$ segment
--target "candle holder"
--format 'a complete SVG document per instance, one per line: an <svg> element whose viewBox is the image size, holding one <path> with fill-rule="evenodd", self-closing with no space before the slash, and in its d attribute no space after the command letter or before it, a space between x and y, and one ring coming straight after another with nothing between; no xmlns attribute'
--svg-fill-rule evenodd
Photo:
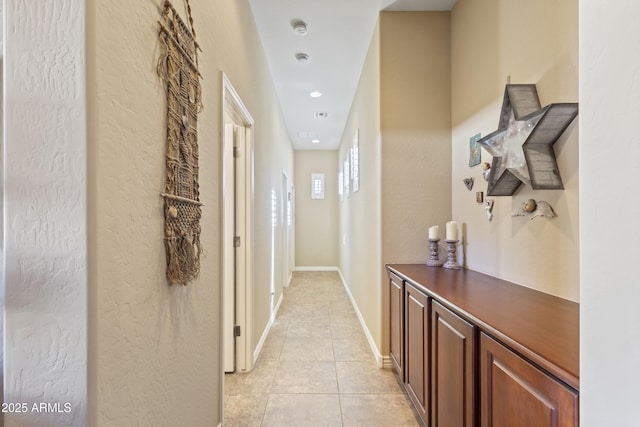
<svg viewBox="0 0 640 427"><path fill-rule="evenodd" d="M446 240L447 246L447 261L444 263L443 268L452 269L456 270L461 269L460 265L457 261L456 250L457 252L457 244L460 240L450 240Z"/></svg>
<svg viewBox="0 0 640 427"><path fill-rule="evenodd" d="M439 248L438 243L440 240L439 238L435 239L429 238L429 249L430 255L426 265L430 267L441 267L443 264L443 262L439 260Z"/></svg>

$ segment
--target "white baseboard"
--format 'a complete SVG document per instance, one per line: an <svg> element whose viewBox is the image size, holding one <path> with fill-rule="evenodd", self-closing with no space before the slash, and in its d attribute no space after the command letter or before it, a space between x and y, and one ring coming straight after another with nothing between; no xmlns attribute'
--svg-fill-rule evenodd
<svg viewBox="0 0 640 427"><path fill-rule="evenodd" d="M392 366L391 361L389 356L383 356L378 349L372 336L360 311L357 304L341 271L338 269L338 273L340 277L344 287L347 293L358 318L368 341L371 350L375 358L378 367L383 368L391 368Z"/></svg>
<svg viewBox="0 0 640 427"><path fill-rule="evenodd" d="M293 271L338 271L339 273L339 268L336 266L296 266Z"/></svg>
<svg viewBox="0 0 640 427"><path fill-rule="evenodd" d="M254 366L262 350L271 328L281 305L283 300L283 293L281 293L277 303L273 310L268 323L263 332L254 352Z"/></svg>
<svg viewBox="0 0 640 427"><path fill-rule="evenodd" d="M288 278L286 282L285 287L289 287L292 279L293 277L293 269L289 274Z"/></svg>

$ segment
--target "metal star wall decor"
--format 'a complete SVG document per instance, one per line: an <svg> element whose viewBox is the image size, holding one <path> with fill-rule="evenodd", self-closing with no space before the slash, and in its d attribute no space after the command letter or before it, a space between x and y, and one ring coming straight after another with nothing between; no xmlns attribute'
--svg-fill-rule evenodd
<svg viewBox="0 0 640 427"><path fill-rule="evenodd" d="M530 184L533 189L564 189L562 183L553 146L561 135L578 114L578 103L554 103L541 108L535 84L506 84L498 127L496 131L477 141L482 146L493 156L488 182L487 196L512 196L522 183Z"/></svg>

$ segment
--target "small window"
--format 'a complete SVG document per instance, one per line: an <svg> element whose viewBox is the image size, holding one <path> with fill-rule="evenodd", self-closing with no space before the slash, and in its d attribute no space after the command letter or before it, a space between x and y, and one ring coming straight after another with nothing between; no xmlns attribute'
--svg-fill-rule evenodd
<svg viewBox="0 0 640 427"><path fill-rule="evenodd" d="M312 174L311 179L311 199L324 199L324 189L325 185L324 181L325 175L323 174Z"/></svg>

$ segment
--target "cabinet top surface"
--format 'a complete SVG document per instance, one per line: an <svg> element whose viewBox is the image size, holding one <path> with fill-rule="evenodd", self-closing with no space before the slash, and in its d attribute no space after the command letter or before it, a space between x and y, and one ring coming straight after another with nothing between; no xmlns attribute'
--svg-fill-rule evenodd
<svg viewBox="0 0 640 427"><path fill-rule="evenodd" d="M440 268L431 268L421 264L392 264L387 266L388 270L435 298L474 323L481 329L493 335L527 357L538 363L577 389L579 381L579 304L471 270L451 270ZM553 365L546 365L547 360Z"/></svg>

